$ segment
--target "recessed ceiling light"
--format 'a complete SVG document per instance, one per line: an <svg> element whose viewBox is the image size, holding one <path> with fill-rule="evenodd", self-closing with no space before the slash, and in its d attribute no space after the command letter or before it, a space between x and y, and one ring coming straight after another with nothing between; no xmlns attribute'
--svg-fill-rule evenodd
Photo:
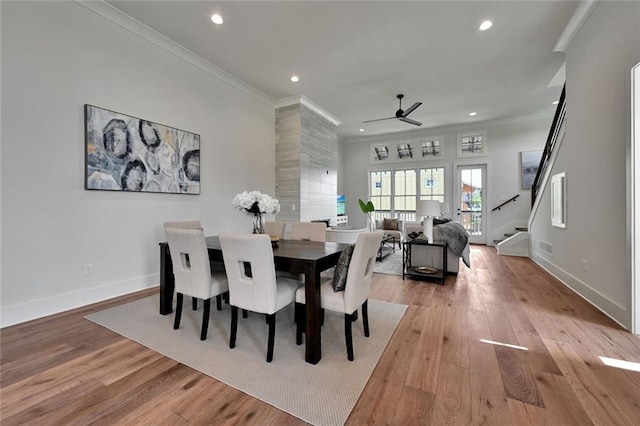
<svg viewBox="0 0 640 426"><path fill-rule="evenodd" d="M214 23L219 25L223 23L223 18L218 14L213 14L211 17L211 21Z"/></svg>
<svg viewBox="0 0 640 426"><path fill-rule="evenodd" d="M491 21L487 20L483 22L482 22L478 29L480 30L478 31L483 31L487 30L492 27L493 23Z"/></svg>
<svg viewBox="0 0 640 426"><path fill-rule="evenodd" d="M554 105L556 105L560 102L557 100L551 103Z"/></svg>
<svg viewBox="0 0 640 426"><path fill-rule="evenodd" d="M477 114L477 112L471 112L470 111L469 116L476 116Z"/></svg>
<svg viewBox="0 0 640 426"><path fill-rule="evenodd" d="M364 132L366 130L362 128L359 129L360 132Z"/></svg>
<svg viewBox="0 0 640 426"><path fill-rule="evenodd" d="M298 82L299 80L298 76L294 75L289 79L293 82Z"/></svg>

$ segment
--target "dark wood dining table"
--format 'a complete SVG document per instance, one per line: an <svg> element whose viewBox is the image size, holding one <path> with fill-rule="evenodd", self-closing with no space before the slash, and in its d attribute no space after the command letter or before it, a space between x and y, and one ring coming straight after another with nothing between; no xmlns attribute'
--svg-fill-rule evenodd
<svg viewBox="0 0 640 426"><path fill-rule="evenodd" d="M305 359L308 363L317 364L321 358L321 319L320 296L321 272L326 270L336 265L342 252L348 245L339 243L290 240L281 240L274 248L274 263L277 270L303 274L305 278L306 312L306 340ZM172 263L169 248L167 242L160 242L160 315L169 315L173 310L174 277ZM222 250L217 236L206 237L210 261L222 261Z"/></svg>

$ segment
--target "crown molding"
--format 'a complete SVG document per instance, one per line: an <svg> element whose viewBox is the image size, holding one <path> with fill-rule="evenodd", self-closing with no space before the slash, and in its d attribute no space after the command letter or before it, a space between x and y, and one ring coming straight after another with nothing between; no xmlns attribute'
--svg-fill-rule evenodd
<svg viewBox="0 0 640 426"><path fill-rule="evenodd" d="M124 13L118 9L102 0L73 0L78 4L86 8L119 26L198 68L212 76L261 102L273 107L275 101L269 96L260 91L175 42L166 37L137 20Z"/></svg>
<svg viewBox="0 0 640 426"><path fill-rule="evenodd" d="M326 119L333 124L337 126L342 122L315 103L309 99L303 96L292 96L285 98L281 99L274 102L273 105L276 109L292 105L299 104L303 105L316 113Z"/></svg>
<svg viewBox="0 0 640 426"><path fill-rule="evenodd" d="M389 133L374 135L355 137L339 140L339 143L356 143L367 142L372 143L394 141L407 141L419 138L430 137L448 132L456 132L482 129L491 126L521 123L542 120L552 120L555 112L555 111L548 113L533 114L522 116L502 118L490 120L461 123L454 124L409 131Z"/></svg>
<svg viewBox="0 0 640 426"><path fill-rule="evenodd" d="M567 48L582 26L586 21L595 7L598 3L598 0L586 0L579 3L563 32L558 39L552 50L554 52L560 52L565 53Z"/></svg>

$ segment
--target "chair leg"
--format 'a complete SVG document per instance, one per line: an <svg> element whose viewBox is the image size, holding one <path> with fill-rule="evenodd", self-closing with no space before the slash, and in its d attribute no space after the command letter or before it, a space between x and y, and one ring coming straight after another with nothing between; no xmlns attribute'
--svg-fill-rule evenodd
<svg viewBox="0 0 640 426"><path fill-rule="evenodd" d="M216 296L216 307L218 311L221 311L222 309L222 297L220 294Z"/></svg>
<svg viewBox="0 0 640 426"><path fill-rule="evenodd" d="M295 303L295 307L296 337L296 344L301 346L302 342L302 335L304 331L306 320L305 305L300 303Z"/></svg>
<svg viewBox="0 0 640 426"><path fill-rule="evenodd" d="M347 349L348 360L353 362L354 357L353 353L352 332L352 324L353 320L352 318L352 314L345 314L344 320L345 326L345 337Z"/></svg>
<svg viewBox="0 0 640 426"><path fill-rule="evenodd" d="M181 293L177 293L176 304L176 309L174 321L174 330L178 329L180 325L181 319L182 308L183 300L183 294Z"/></svg>
<svg viewBox="0 0 640 426"><path fill-rule="evenodd" d="M204 305L203 320L200 339L202 341L206 339L207 335L209 321L210 311L210 306L211 298L204 300Z"/></svg>
<svg viewBox="0 0 640 426"><path fill-rule="evenodd" d="M228 304L229 304L229 292L227 291L223 293L223 298L225 303Z"/></svg>
<svg viewBox="0 0 640 426"><path fill-rule="evenodd" d="M197 303L198 299L196 297L192 297L192 308L194 311L197 310Z"/></svg>
<svg viewBox="0 0 640 426"><path fill-rule="evenodd" d="M358 317L358 312L357 310L351 315L352 319L353 322L357 321Z"/></svg>
<svg viewBox="0 0 640 426"><path fill-rule="evenodd" d="M237 328L238 320L238 308L232 305L231 310L232 318L231 322L230 343L229 345L232 350L235 347L236 341Z"/></svg>
<svg viewBox="0 0 640 426"><path fill-rule="evenodd" d="M365 300L362 306L362 316L364 331L364 335L369 338L370 332L369 334L368 313L368 300Z"/></svg>
<svg viewBox="0 0 640 426"><path fill-rule="evenodd" d="M273 358L273 354L275 335L276 317L275 313L267 316L267 321L269 325L268 340L268 348L266 361L271 362Z"/></svg>
<svg viewBox="0 0 640 426"><path fill-rule="evenodd" d="M242 317L246 319L247 317L248 319L248 311L245 309L243 309L242 312Z"/></svg>

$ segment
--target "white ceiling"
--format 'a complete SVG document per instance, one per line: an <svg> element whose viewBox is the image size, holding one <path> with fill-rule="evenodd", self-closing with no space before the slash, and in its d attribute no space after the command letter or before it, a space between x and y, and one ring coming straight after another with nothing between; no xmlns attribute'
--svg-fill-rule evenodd
<svg viewBox="0 0 640 426"><path fill-rule="evenodd" d="M564 54L552 50L578 4L574 1L442 1L300 1L296 2L252 1L108 1L115 7L276 100L303 95L339 120L338 131L340 138L416 130L416 126L394 120L363 124L364 120L393 116L398 106L396 94L404 93L404 110L418 100L424 103L408 117L423 122L422 128L531 115L552 114L555 108L551 102L559 97L561 86L548 86L564 62ZM486 18L495 23L489 31L478 32L478 26ZM214 13L220 13L225 21L222 26L212 24L209 17ZM295 73L301 81L293 84L289 79ZM467 115L472 111L478 112L474 118Z"/></svg>

